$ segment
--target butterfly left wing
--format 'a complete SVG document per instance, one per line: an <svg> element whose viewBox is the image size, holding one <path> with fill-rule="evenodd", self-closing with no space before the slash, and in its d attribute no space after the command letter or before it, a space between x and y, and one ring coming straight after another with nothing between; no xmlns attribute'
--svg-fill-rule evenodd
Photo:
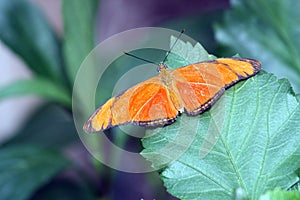
<svg viewBox="0 0 300 200"><path fill-rule="evenodd" d="M174 87L178 92L184 105L184 107L188 114L194 115L202 113L213 105L219 98L227 88L231 86L235 83L239 81L250 77L256 74L261 68L261 64L257 61L249 59L237 58L223 58L210 61L201 62L193 64L180 68L176 69L172 71L174 78Z"/></svg>
<svg viewBox="0 0 300 200"><path fill-rule="evenodd" d="M98 109L95 112L84 125L84 130L91 133L105 130L112 127L127 123L130 123L143 126L154 126L168 124L174 121L178 115L179 105L178 98L174 92L170 91L160 83L160 78L156 76L136 85L120 94L110 99Z"/></svg>

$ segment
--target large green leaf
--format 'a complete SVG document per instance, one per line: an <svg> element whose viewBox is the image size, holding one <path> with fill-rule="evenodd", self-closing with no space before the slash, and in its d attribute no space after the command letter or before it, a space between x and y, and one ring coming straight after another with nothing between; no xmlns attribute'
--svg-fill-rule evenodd
<svg viewBox="0 0 300 200"><path fill-rule="evenodd" d="M54 33L42 14L34 5L27 0L0 0L0 39L24 60L27 64L36 74L62 82L63 76L61 65L61 56L59 43Z"/></svg>
<svg viewBox="0 0 300 200"><path fill-rule="evenodd" d="M63 18L64 24L64 55L67 67L67 71L70 79L73 83L78 69L85 58L95 45L94 44L94 19L96 14L97 8L98 0L88 0L84 1L80 0L63 0L62 3Z"/></svg>
<svg viewBox="0 0 300 200"><path fill-rule="evenodd" d="M143 139L144 148L142 155L153 163L153 167L157 169L165 167L161 174L165 185L171 194L182 199L233 199L234 191L239 188L244 192L245 196L251 199L257 199L268 190L278 187L286 189L290 187L298 181L298 177L295 171L300 165L300 105L288 81L284 79L278 80L274 75L263 72L228 89L219 101L208 111L201 115L192 117L184 114L174 123L166 127L147 131L147 138ZM177 53L184 50L184 45Z"/></svg>
<svg viewBox="0 0 300 200"><path fill-rule="evenodd" d="M12 83L8 85L1 88L0 89L0 100L4 98L5 98L18 95L22 95L31 94L38 95L49 100L52 100L60 103L69 107L71 107L71 98L68 94L68 91L60 87L54 82L47 79L41 78L31 78L33 79L20 80Z"/></svg>
<svg viewBox="0 0 300 200"><path fill-rule="evenodd" d="M60 171L67 166L68 163L62 155L55 151L45 149L31 146L12 146L5 148L1 148L0 153L0 193L1 199L19 199L17 200L27 199L31 196L33 192L46 183L56 174Z"/></svg>
<svg viewBox="0 0 300 200"><path fill-rule="evenodd" d="M300 1L288 0L272 0L268 1L262 0L254 0L250 1L244 0L231 0L233 9L225 15L224 23L216 27L216 35L219 42L231 48L235 53L237 52L244 57L251 57L259 59L263 63L264 69L274 73L280 77L285 77L289 79L297 92L300 92L300 41L298 38L300 31L299 27L300 21Z"/></svg>

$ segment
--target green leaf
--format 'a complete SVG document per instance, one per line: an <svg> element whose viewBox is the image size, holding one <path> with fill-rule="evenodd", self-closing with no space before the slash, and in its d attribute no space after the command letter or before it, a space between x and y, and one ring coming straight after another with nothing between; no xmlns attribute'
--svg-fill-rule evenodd
<svg viewBox="0 0 300 200"><path fill-rule="evenodd" d="M260 197L259 200L300 200L300 196L298 191L288 191L282 190L279 188L275 188L273 191L269 191L265 194Z"/></svg>
<svg viewBox="0 0 300 200"><path fill-rule="evenodd" d="M204 61L205 60L212 60L216 58L214 55L208 54L206 50L204 49L200 43L196 43L195 47L190 43L189 42L185 43L184 41L180 40L175 41L177 38L173 36L171 36L170 44L170 48L172 48L173 47L172 52L169 55L166 63L170 69L174 69L180 67L193 63L199 62L200 60ZM173 46L176 41L176 43L174 47Z"/></svg>
<svg viewBox="0 0 300 200"><path fill-rule="evenodd" d="M1 159L0 168L0 189L0 193L1 199L16 199L20 200L24 199L28 199L32 194L35 191L44 184L48 182L53 176L66 167L68 163L62 155L55 151L45 149L31 146L13 146L5 148L1 148L0 153L0 161Z"/></svg>
<svg viewBox="0 0 300 200"><path fill-rule="evenodd" d="M37 74L44 77L49 77L53 80L58 80L62 83L63 75L61 65L61 61L60 48L58 40L51 28L40 11L27 0L0 0L0 31L0 39L25 61L30 68Z"/></svg>
<svg viewBox="0 0 300 200"><path fill-rule="evenodd" d="M18 95L31 94L38 95L48 100L52 100L67 106L71 108L71 97L67 94L69 94L67 90L65 90L57 85L55 82L42 78L31 78L33 79L21 80L17 81L10 84L1 88L0 89L0 100L4 98L5 98Z"/></svg>
<svg viewBox="0 0 300 200"><path fill-rule="evenodd" d="M68 75L71 81L74 82L75 77L78 69L85 58L88 54L94 47L94 20L97 10L98 0L88 0L84 1L80 0L63 0L62 3L63 18L64 24L64 45L63 43L64 57L66 62Z"/></svg>
<svg viewBox="0 0 300 200"><path fill-rule="evenodd" d="M144 149L141 154L147 159L151 161L154 168L159 169L164 166L161 175L167 190L173 195L182 199L233 199L235 190L239 188L243 191L243 195L250 199L257 199L268 190L278 187L286 189L296 183L299 179L295 171L300 165L300 104L286 79L279 80L273 75L262 71L255 76L237 84L227 90L218 102L209 110L199 116L188 116L184 114L178 118L176 122L166 127L147 130L147 136L143 141Z"/></svg>
<svg viewBox="0 0 300 200"><path fill-rule="evenodd" d="M222 44L232 49L233 53L237 52L244 57L248 57L255 58L261 61L265 70L272 72L279 76L288 78L297 92L300 92L300 42L298 38L300 31L299 27L300 21L300 1L286 0L287 1L277 0L269 0L271 1L259 0L248 1L246 0L231 0L233 9L226 13L225 18L223 23L216 26L216 36L218 41Z"/></svg>
<svg viewBox="0 0 300 200"><path fill-rule="evenodd" d="M71 200L77 199L82 200L97 200L99 199L95 196L94 191L91 191L92 187L86 183L82 181L74 180L74 178L70 180L65 180L62 178L58 179L56 179L52 181L44 187L39 190L39 191L35 193L31 200L52 200L56 199Z"/></svg>
<svg viewBox="0 0 300 200"><path fill-rule="evenodd" d="M68 113L66 109L60 106L50 104L46 104L38 109L35 113L33 113L30 119L24 123L24 124L14 136L3 144L1 145L20 145L24 144L29 145L38 145L44 147L54 148L58 149L62 149L69 145L80 141L75 128L71 113Z"/></svg>

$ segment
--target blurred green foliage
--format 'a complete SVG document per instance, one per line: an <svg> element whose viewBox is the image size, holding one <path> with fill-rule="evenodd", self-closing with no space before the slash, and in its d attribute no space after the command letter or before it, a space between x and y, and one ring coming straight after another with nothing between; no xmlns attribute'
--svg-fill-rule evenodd
<svg viewBox="0 0 300 200"><path fill-rule="evenodd" d="M60 181L49 182L59 173L65 170L75 168L64 154L65 148L79 140L74 126L71 114L72 89L75 73L88 52L93 48L94 44L93 36L94 28L93 20L95 16L98 0L78 1L63 0L63 6L66 35L62 42L56 35L39 9L27 0L6 0L0 2L0 40L23 59L34 75L31 79L21 80L8 85L0 89L0 99L20 95L37 95L52 103L48 103L37 111L14 137L5 142L0 149L0 155L2 159L2 173L0 177L1 186L0 199L29 199L34 193L36 198L48 196L53 191L52 199L66 197L87 197L81 199L94 199L94 193L86 189L72 178L72 182L66 181L71 178ZM85 12L74 12L74 8L83 8L88 5L93 9L85 9ZM48 187L35 194L42 186ZM76 193L67 188L77 188ZM62 189L58 190L61 183L65 183ZM78 24L87 25L79 29ZM78 23L74 23L73 19L79 19ZM80 35L80 29L85 33ZM76 48L80 46L85 48ZM78 49L81 51L73 51ZM55 186L55 190L51 189Z"/></svg>
<svg viewBox="0 0 300 200"><path fill-rule="evenodd" d="M288 78L291 82L296 92L300 92L300 42L298 38L300 34L299 23L300 25L300 15L299 11L300 7L300 2L291 0L282 1L278 0L271 0L267 1L263 0L255 0L251 1L243 0L232 0L232 9L225 14L223 22L217 25L216 26L216 39L227 49L222 52L228 56L232 55L238 52L242 57L246 57L255 58L261 61L264 69L275 74L280 77Z"/></svg>
<svg viewBox="0 0 300 200"><path fill-rule="evenodd" d="M279 188L275 188L274 190L270 191L269 191L265 194L260 197L259 200L300 200L300 196L299 191L289 191L283 190Z"/></svg>
<svg viewBox="0 0 300 200"><path fill-rule="evenodd" d="M17 199L19 200L26 199L41 185L47 183L50 178L63 169L68 165L67 161L60 153L50 149L41 148L36 146L25 146L19 145L17 146L10 146L5 148L1 148L0 155L1 162L0 166L1 170L0 179L0 184L1 188L0 193L1 199Z"/></svg>

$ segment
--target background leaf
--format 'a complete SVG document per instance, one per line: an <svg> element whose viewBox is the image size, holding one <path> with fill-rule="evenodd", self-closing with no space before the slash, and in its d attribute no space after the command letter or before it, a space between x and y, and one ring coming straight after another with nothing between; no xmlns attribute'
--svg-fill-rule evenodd
<svg viewBox="0 0 300 200"><path fill-rule="evenodd" d="M0 157L1 161L0 166L1 171L0 180L0 193L1 199L19 199L17 200L27 199L31 196L34 191L42 185L48 182L51 178L65 167L66 167L68 163L62 155L55 151L45 149L32 146L12 146L5 148L1 148L0 153Z"/></svg>
<svg viewBox="0 0 300 200"><path fill-rule="evenodd" d="M298 191L287 191L277 188L272 191L268 191L265 195L263 195L258 199L261 200L285 200L289 199L294 200L300 200L300 196Z"/></svg>
<svg viewBox="0 0 300 200"><path fill-rule="evenodd" d="M35 146L36 145L43 147L53 148L58 149L64 149L70 145L80 141L75 128L71 113L59 106L51 104L46 104L33 113L30 119L28 119L15 135L15 136L11 138L2 145L31 145Z"/></svg>
<svg viewBox="0 0 300 200"><path fill-rule="evenodd" d="M287 80L278 80L274 75L263 72L228 89L219 101L208 111L203 114L194 117L183 115L173 124L164 128L151 130L147 132L148 137L143 140L144 149L142 155L153 163L154 168L166 167L162 172L162 178L167 189L171 194L182 199L233 199L234 189L241 188L249 199L257 199L268 190L278 187L286 189L296 183L299 179L295 171L300 165L299 147L300 141L300 104ZM201 160L200 156L202 145L207 139L207 135L213 132L214 136L220 134L220 138L210 153ZM182 153L177 158L175 153Z"/></svg>
<svg viewBox="0 0 300 200"><path fill-rule="evenodd" d="M90 190L92 189L88 187L89 185L83 182L79 182L78 180L65 180L61 178L59 178L54 180L49 184L38 190L31 199L32 200L52 200L56 199L71 200L77 199L82 200L93 200L97 199L96 195Z"/></svg>
<svg viewBox="0 0 300 200"><path fill-rule="evenodd" d="M34 72L40 76L61 82L63 82L63 78L62 65L59 42L55 35L42 14L33 4L26 0L9 0L4 1L0 1L0 39L17 54L21 57Z"/></svg>
<svg viewBox="0 0 300 200"><path fill-rule="evenodd" d="M169 68L173 69L187 65L193 63L199 62L200 60L204 61L205 60L211 60L217 57L213 56L215 55L208 54L208 53L199 42L194 46L190 43L189 42L185 43L184 41L180 40L179 39L174 47L173 48L174 42L175 44L177 38L173 36L172 36L170 40L170 48L173 47L172 51L168 57L166 64L168 64Z"/></svg>
<svg viewBox="0 0 300 200"><path fill-rule="evenodd" d="M66 106L71 107L71 98L69 95L68 91L60 87L54 82L47 79L41 78L30 78L32 79L20 80L12 83L2 88L0 88L0 100L7 97L19 95L30 94L38 95L45 98L49 100L53 100Z"/></svg>
<svg viewBox="0 0 300 200"><path fill-rule="evenodd" d="M266 70L274 73L280 77L288 78L297 92L300 92L300 43L298 37L300 33L299 25L300 23L300 15L299 11L300 7L300 1L286 0L287 1L275 0L266 1L262 0L255 0L251 1L243 0L231 0L231 2L233 9L226 14L223 23L216 26L216 36L218 41L227 47L231 48L231 54L239 53L243 57L255 58L261 61Z"/></svg>
<svg viewBox="0 0 300 200"><path fill-rule="evenodd" d="M64 45L63 43L64 57L66 62L68 75L73 84L78 69L85 58L88 54L94 47L94 21L97 9L98 0L89 0L85 1L77 0L63 0L62 3L63 18L64 24Z"/></svg>

